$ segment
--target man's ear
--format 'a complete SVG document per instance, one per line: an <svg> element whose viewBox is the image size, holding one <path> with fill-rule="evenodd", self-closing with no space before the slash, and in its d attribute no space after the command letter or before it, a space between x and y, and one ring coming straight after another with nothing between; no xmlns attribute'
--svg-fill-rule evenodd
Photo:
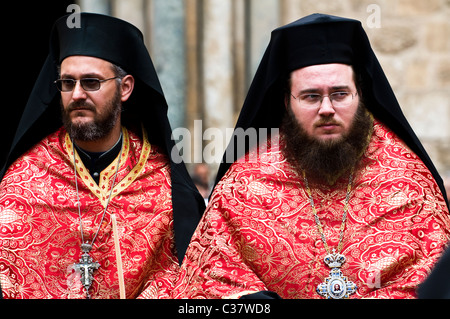
<svg viewBox="0 0 450 319"><path fill-rule="evenodd" d="M135 81L134 77L131 75L127 75L121 79L121 101L124 102L128 100L132 92L133 92Z"/></svg>

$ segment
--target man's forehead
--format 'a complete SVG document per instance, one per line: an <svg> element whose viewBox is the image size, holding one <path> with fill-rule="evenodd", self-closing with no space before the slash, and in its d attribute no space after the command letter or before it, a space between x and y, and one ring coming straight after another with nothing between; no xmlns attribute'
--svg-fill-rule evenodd
<svg viewBox="0 0 450 319"><path fill-rule="evenodd" d="M79 73L83 74L90 73L96 73L100 74L112 72L111 67L111 63L103 59L95 57L78 55L73 55L75 56L70 56L64 59L61 63L61 73Z"/></svg>
<svg viewBox="0 0 450 319"><path fill-rule="evenodd" d="M341 64L334 63L336 64L324 64L307 66L293 71L291 75L291 80L293 85L304 87L326 86L335 87L347 86L354 83L354 73L351 65Z"/></svg>

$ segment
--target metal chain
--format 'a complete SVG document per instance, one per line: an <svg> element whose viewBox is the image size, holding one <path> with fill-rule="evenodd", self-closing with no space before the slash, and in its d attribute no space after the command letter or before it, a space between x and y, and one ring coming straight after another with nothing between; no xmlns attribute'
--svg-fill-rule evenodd
<svg viewBox="0 0 450 319"><path fill-rule="evenodd" d="M317 213L312 195L308 182L305 171L302 171L303 177L305 183L306 191L308 195L310 203L313 213L316 224L327 254L331 253L328 245L326 239L323 229L323 227L321 223ZM352 170L349 179L348 183L346 196L345 203L343 211L343 215L342 222L340 228L340 232L338 245L337 250L338 254L342 249L343 241L345 226L347 218L348 207L350 196L352 186L353 174L353 168Z"/></svg>

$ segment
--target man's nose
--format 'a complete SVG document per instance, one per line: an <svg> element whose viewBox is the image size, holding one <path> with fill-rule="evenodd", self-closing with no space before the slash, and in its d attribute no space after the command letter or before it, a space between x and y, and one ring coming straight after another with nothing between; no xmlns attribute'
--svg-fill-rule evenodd
<svg viewBox="0 0 450 319"><path fill-rule="evenodd" d="M74 88L72 92L72 99L75 100L79 100L86 99L86 91L82 88L81 83L80 81L77 81Z"/></svg>
<svg viewBox="0 0 450 319"><path fill-rule="evenodd" d="M330 98L327 96L323 96L319 109L319 115L325 116L329 116L335 113L335 110L332 103Z"/></svg>

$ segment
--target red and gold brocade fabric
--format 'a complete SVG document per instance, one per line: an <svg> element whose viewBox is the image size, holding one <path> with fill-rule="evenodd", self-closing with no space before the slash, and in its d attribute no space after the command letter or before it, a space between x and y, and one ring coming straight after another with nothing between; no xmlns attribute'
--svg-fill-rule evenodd
<svg viewBox="0 0 450 319"><path fill-rule="evenodd" d="M315 223L303 180L286 161L280 150L282 139L272 139L271 145L259 151L254 150L244 158L233 164L215 189L203 218L194 234L180 271L180 276L173 296L179 298L214 298L237 297L247 293L267 290L276 292L283 298L323 298L315 292L317 285L323 282L330 272L323 260L326 253ZM441 192L425 165L410 149L382 124L376 121L370 143L357 170L351 192L342 252L347 260L341 269L344 276L358 285L357 292L350 298L413 298L417 287L429 273L449 239L450 227L449 213ZM345 199L348 176L344 176L334 187L311 186L313 197L330 249L337 247Z"/></svg>
<svg viewBox="0 0 450 319"><path fill-rule="evenodd" d="M123 128L123 152L101 173L99 186L94 181L76 153L76 162L81 211L85 240L91 241L98 228L113 182L119 156L120 164L117 177L104 220L91 252L92 258L100 264L100 268L94 272L94 280L90 292L92 298L119 298L119 272L118 265L122 265L124 286L127 298L137 298L145 289L145 296L151 298L168 296L179 268L175 253L173 233L170 168L168 160L155 146L149 144L144 132L143 139ZM78 262L81 256L81 239L74 174L72 144L65 130L61 129L44 139L15 162L9 169L0 185L0 280L5 298L86 298L79 279L81 275L73 270L72 265ZM115 240L119 243L117 252L114 244ZM116 220L116 228L111 224Z"/></svg>

